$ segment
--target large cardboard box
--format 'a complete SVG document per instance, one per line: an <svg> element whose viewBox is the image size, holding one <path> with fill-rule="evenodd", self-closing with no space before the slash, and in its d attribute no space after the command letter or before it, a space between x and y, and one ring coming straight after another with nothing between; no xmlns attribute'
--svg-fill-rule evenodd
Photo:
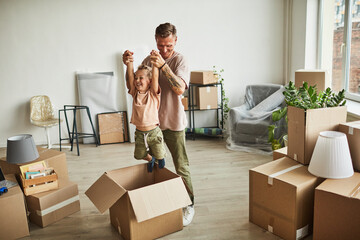
<svg viewBox="0 0 360 240"><path fill-rule="evenodd" d="M210 70L206 71L192 71L190 75L190 82L196 84L208 84L217 83L218 81L218 80L214 74L214 72Z"/></svg>
<svg viewBox="0 0 360 240"><path fill-rule="evenodd" d="M115 112L101 113L97 115L98 121L97 120L98 125L100 144L117 143L127 142L129 141L129 137L127 123L127 115L126 111L121 111L119 112Z"/></svg>
<svg viewBox="0 0 360 240"><path fill-rule="evenodd" d="M287 147L284 147L273 151L273 160L276 160L280 158L288 156L287 155Z"/></svg>
<svg viewBox="0 0 360 240"><path fill-rule="evenodd" d="M249 219L250 221L284 239L298 239L304 237L310 233L312 228L313 218L314 189L324 180L309 173L307 167L287 157L284 157L279 159L251 169L249 173L249 192Z"/></svg>
<svg viewBox="0 0 360 240"><path fill-rule="evenodd" d="M353 121L355 122L351 122L340 124L339 126L339 130L347 135L347 137L349 145L353 166L356 171L360 171L360 121Z"/></svg>
<svg viewBox="0 0 360 240"><path fill-rule="evenodd" d="M324 90L328 87L330 87L330 81L328 72L325 70L310 70L300 69L295 72L295 86L298 88L302 86L304 82L308 82L309 86L314 86L315 84L318 91L318 92Z"/></svg>
<svg viewBox="0 0 360 240"><path fill-rule="evenodd" d="M359 188L360 184L360 173L355 172L352 177L343 179L327 179L315 189L314 221L314 225L313 240L347 240L360 239L360 192Z"/></svg>
<svg viewBox="0 0 360 240"><path fill-rule="evenodd" d="M198 87L197 90L197 104L201 110L212 109L217 109L218 107L218 90L217 86L209 86L205 87Z"/></svg>
<svg viewBox="0 0 360 240"><path fill-rule="evenodd" d="M103 174L85 193L90 199L101 213L110 208L110 221L114 228L121 234L124 239L137 239L141 240L154 239L182 229L183 228L182 217L182 208L192 203L191 202L184 184L181 177L165 168L161 169L155 167L152 173L147 173L147 163L110 171Z"/></svg>
<svg viewBox="0 0 360 240"><path fill-rule="evenodd" d="M345 123L346 121L347 110L346 106L328 108L310 109L306 110L290 106L289 105L287 114L288 120L288 150L287 155L297 161L303 164L309 164L319 133L323 131L337 131L340 123Z"/></svg>
<svg viewBox="0 0 360 240"><path fill-rule="evenodd" d="M13 187L8 189L8 192L0 196L0 239L15 239L24 237L29 235L29 231L26 212L24 196L22 191L19 185ZM11 181L16 182L16 177L12 174L8 175L4 175L6 179Z"/></svg>
<svg viewBox="0 0 360 240"><path fill-rule="evenodd" d="M13 174L18 175L21 173L20 168L20 166L24 165L41 161L45 161L48 167L53 167L58 176L59 180L63 179L64 180L68 180L68 172L66 158L66 153L55 150L45 148L37 147L39 154L39 158L31 162L26 163L22 164L13 164L9 163L6 161L6 157L0 158L0 166L5 174Z"/></svg>
<svg viewBox="0 0 360 240"><path fill-rule="evenodd" d="M80 210L80 204L78 192L78 187L75 183L68 181L61 181L60 184L59 189L54 190L27 196L26 199L27 204L29 213L30 213L29 217L30 221L42 227L45 227L66 217Z"/></svg>

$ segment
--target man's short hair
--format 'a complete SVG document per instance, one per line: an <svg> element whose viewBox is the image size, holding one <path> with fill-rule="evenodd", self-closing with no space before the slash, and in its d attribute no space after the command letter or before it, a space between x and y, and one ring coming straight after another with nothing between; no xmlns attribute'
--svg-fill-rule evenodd
<svg viewBox="0 0 360 240"><path fill-rule="evenodd" d="M137 71L141 70L145 70L147 73L148 78L151 79L152 79L152 68L146 65L142 64L138 66Z"/></svg>
<svg viewBox="0 0 360 240"><path fill-rule="evenodd" d="M170 36L171 35L175 36L176 38L176 32L177 34L176 28L173 24L169 23L163 23L158 26L155 31L155 37L165 38Z"/></svg>

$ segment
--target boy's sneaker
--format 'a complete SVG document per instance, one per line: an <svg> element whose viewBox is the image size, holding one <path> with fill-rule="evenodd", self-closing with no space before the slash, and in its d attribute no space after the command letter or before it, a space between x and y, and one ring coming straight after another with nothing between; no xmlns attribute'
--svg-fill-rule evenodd
<svg viewBox="0 0 360 240"><path fill-rule="evenodd" d="M189 225L192 222L195 212L194 206L188 206L184 208L183 209L183 225L184 227Z"/></svg>

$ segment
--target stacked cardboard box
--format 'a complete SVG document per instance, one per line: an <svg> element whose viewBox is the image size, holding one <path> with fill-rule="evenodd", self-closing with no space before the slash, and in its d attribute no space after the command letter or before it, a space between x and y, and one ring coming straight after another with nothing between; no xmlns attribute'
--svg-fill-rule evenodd
<svg viewBox="0 0 360 240"><path fill-rule="evenodd" d="M50 149L45 149L38 146L39 158L30 163L44 161L48 167L52 167L57 174L59 187L58 189L37 193L32 193L26 197L26 201L30 215L29 217L31 221L40 226L44 227L61 219L75 212L80 210L78 195L77 184L69 182L67 165L65 153ZM5 158L0 158L0 166L5 174L16 174L19 181L21 172L20 167L25 164L12 164L7 162Z"/></svg>
<svg viewBox="0 0 360 240"><path fill-rule="evenodd" d="M360 171L360 146L359 148L360 142L360 121L353 121L355 122L351 122L340 124L339 127L339 131L340 131L346 134L347 136L348 141L351 155L353 166L356 171Z"/></svg>
<svg viewBox="0 0 360 240"><path fill-rule="evenodd" d="M27 217L23 193L19 185L7 189L9 191L0 196L0 239L15 239L24 237L29 235L29 230L28 226ZM15 175L11 174L5 176L6 180L16 182Z"/></svg>
<svg viewBox="0 0 360 240"><path fill-rule="evenodd" d="M28 209L30 221L42 227L45 227L66 217L80 210L80 204L78 192L78 187L75 183L68 181L61 181L60 184L59 189L50 191L27 196L26 199Z"/></svg>
<svg viewBox="0 0 360 240"><path fill-rule="evenodd" d="M360 177L360 173L355 172L355 173L352 177L343 179L327 179L315 189L314 223L314 230L313 239L320 240L336 240L340 239L345 240L360 239L360 230L359 226L360 222Z"/></svg>
<svg viewBox="0 0 360 240"><path fill-rule="evenodd" d="M200 87L201 86L197 87L197 104L201 110L212 109L217 109L218 107L218 90L217 86L208 86Z"/></svg>
<svg viewBox="0 0 360 240"><path fill-rule="evenodd" d="M103 174L85 193L101 213L110 208L110 221L114 228L121 234L124 239L137 239L141 240L150 239L154 239L182 229L183 228L182 217L182 208L192 203L191 202L184 184L181 178L165 168L159 170L156 166L151 174L147 172L147 164L142 164L110 171Z"/></svg>
<svg viewBox="0 0 360 240"><path fill-rule="evenodd" d="M210 70L205 70L207 71L192 71L190 75L190 82L196 84L208 84L217 83L218 81L218 80L214 74L214 72Z"/></svg>
<svg viewBox="0 0 360 240"><path fill-rule="evenodd" d="M326 89L328 87L330 87L330 81L328 72L325 70L310 70L300 69L295 72L295 86L298 88L302 86L303 82L307 82L309 86L314 86L315 84L318 91L322 91Z"/></svg>
<svg viewBox="0 0 360 240"><path fill-rule="evenodd" d="M249 217L250 221L284 239L298 239L307 236L310 232L311 234L313 215L314 189L324 180L309 173L307 167L287 157L284 157L279 159L257 167L250 170L249 177Z"/></svg>
<svg viewBox="0 0 360 240"><path fill-rule="evenodd" d="M284 147L273 151L273 160L276 160L280 158L288 156L287 155L287 147Z"/></svg>
<svg viewBox="0 0 360 240"><path fill-rule="evenodd" d="M324 108L303 110L289 105L287 114L288 120L288 148L287 155L291 158L303 164L309 164L319 133L323 131L334 131L338 130L339 124L346 122L347 109L346 106L338 107Z"/></svg>

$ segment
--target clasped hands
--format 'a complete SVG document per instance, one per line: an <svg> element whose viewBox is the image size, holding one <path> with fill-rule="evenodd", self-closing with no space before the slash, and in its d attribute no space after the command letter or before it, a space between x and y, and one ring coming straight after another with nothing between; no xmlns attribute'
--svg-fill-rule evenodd
<svg viewBox="0 0 360 240"><path fill-rule="evenodd" d="M162 57L158 51L154 50L152 50L150 54L150 60L153 65L154 66L158 68L159 68L165 64L165 60ZM128 50L126 50L123 55L123 62L125 65L129 64L129 63L134 61L133 53L134 55L134 53Z"/></svg>

